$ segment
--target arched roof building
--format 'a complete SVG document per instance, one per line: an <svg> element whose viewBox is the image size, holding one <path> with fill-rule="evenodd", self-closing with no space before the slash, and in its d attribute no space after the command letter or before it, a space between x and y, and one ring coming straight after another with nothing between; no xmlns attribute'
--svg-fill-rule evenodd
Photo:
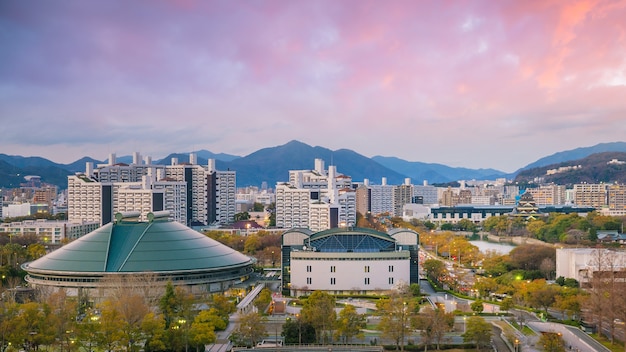
<svg viewBox="0 0 626 352"><path fill-rule="evenodd" d="M177 286L185 286L194 294L223 291L234 284L246 279L252 272L252 259L212 239L177 222L168 221L166 212L149 213L149 222L138 222L138 214L116 214L116 222L108 224L32 262L23 264L23 269L27 272L26 281L35 288L65 289L71 295L86 294L94 298L106 296L106 288L110 283L123 278L127 281L132 276L151 276L151 282L145 285L164 286L168 281Z"/></svg>
<svg viewBox="0 0 626 352"><path fill-rule="evenodd" d="M316 290L322 290L334 294L354 294L384 292L388 291L401 282L409 283L418 283L418 256L419 234L409 229L394 229L386 233L364 228L343 227L345 228L334 228L315 233L308 229L296 228L286 231L282 237L282 278L283 290L294 296L301 295Z"/></svg>

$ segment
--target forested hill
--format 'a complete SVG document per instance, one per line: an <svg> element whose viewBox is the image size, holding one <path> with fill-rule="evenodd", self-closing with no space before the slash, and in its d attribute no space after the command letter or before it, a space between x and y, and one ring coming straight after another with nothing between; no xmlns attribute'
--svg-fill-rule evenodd
<svg viewBox="0 0 626 352"><path fill-rule="evenodd" d="M603 153L596 153L581 159L520 171L514 181L521 183L532 182L538 178L543 178L543 183L552 183L564 185L569 185L579 183L626 183L626 152L605 152ZM548 170L557 170L563 167L562 171L547 175ZM615 159L619 162L610 162Z"/></svg>

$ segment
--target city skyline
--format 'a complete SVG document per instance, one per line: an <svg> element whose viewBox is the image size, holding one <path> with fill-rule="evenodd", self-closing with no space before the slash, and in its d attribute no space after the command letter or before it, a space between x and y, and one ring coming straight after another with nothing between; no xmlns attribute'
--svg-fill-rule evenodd
<svg viewBox="0 0 626 352"><path fill-rule="evenodd" d="M160 159L170 153L200 150L244 156L262 148L281 145L293 140L331 149L349 149L366 156L395 156L405 160L438 163L454 167L493 168L509 173L552 153L601 143L623 141L626 130L626 21L626 1L516 2L476 2L396 1L385 3L354 1L327 1L305 2L275 1L239 2L219 1L107 2L61 1L33 4L12 0L0 4L0 90L0 153L43 157L65 164L86 156L105 158L111 153L127 155L134 151Z"/></svg>

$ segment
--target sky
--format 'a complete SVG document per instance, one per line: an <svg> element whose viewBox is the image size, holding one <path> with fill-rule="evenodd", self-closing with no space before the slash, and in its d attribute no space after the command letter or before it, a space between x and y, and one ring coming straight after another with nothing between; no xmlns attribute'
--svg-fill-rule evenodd
<svg viewBox="0 0 626 352"><path fill-rule="evenodd" d="M493 168L509 173L552 153L607 142L626 141L626 1L537 0L511 1L399 1L335 0L121 1L60 0L48 1L1 0L0 5L0 154L39 156L67 164L87 155L103 161L111 153L130 156L135 150L158 159L171 153L201 150L245 156L260 149L281 145L293 140L331 149L349 149L368 157L379 155L458 167Z"/></svg>

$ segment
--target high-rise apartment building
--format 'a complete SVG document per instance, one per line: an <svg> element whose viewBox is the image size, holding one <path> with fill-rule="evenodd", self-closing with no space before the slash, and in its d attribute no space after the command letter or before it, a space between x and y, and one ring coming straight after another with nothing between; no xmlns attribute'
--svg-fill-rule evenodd
<svg viewBox="0 0 626 352"><path fill-rule="evenodd" d="M284 228L306 228L316 231L320 231L341 226L352 227L356 225L356 193L351 186L352 182L349 176L338 174L334 165L325 170L323 160L315 159L315 170L290 170L289 175L289 182L278 183L276 187L276 226Z"/></svg>
<svg viewBox="0 0 626 352"><path fill-rule="evenodd" d="M394 210L393 212L393 216L399 217L403 215L403 209L404 205L412 203L413 199L413 187L410 182L410 179L406 178L403 185L398 185L393 188L393 206Z"/></svg>
<svg viewBox="0 0 626 352"><path fill-rule="evenodd" d="M608 186L607 190L608 196L608 205L609 213L620 216L626 215L626 185L621 185L615 184Z"/></svg>
<svg viewBox="0 0 626 352"><path fill-rule="evenodd" d="M532 195L537 205L561 205L566 203L566 187L561 185L546 185L536 188L530 188L525 191Z"/></svg>
<svg viewBox="0 0 626 352"><path fill-rule="evenodd" d="M377 215L387 213L391 215L395 215L394 200L394 185L387 185L387 180L384 176L382 179L381 185L369 185L370 190L371 194L370 198L371 206L371 210L370 210L373 215Z"/></svg>
<svg viewBox="0 0 626 352"><path fill-rule="evenodd" d="M424 181L422 186L418 185L413 186L414 194L415 197L422 197L422 204L438 204L438 192L436 186L428 185L427 181Z"/></svg>
<svg viewBox="0 0 626 352"><path fill-rule="evenodd" d="M111 154L108 164L98 165L95 169L91 163L87 163L86 172L68 177L68 219L77 221L90 220L105 224L111 222L116 212L139 211L144 215L153 211L166 210L170 211L170 219L188 225L226 224L232 222L235 214L236 173L232 171L219 171L215 169L215 161L210 159L207 166L198 165L196 155L192 153L188 163L180 163L173 157L171 165L155 165L149 156L142 162L139 153L134 153L132 164L116 163L115 155Z"/></svg>
<svg viewBox="0 0 626 352"><path fill-rule="evenodd" d="M600 209L607 204L607 184L575 184L573 188L574 190L574 201L577 206L589 206L597 208L595 209Z"/></svg>

